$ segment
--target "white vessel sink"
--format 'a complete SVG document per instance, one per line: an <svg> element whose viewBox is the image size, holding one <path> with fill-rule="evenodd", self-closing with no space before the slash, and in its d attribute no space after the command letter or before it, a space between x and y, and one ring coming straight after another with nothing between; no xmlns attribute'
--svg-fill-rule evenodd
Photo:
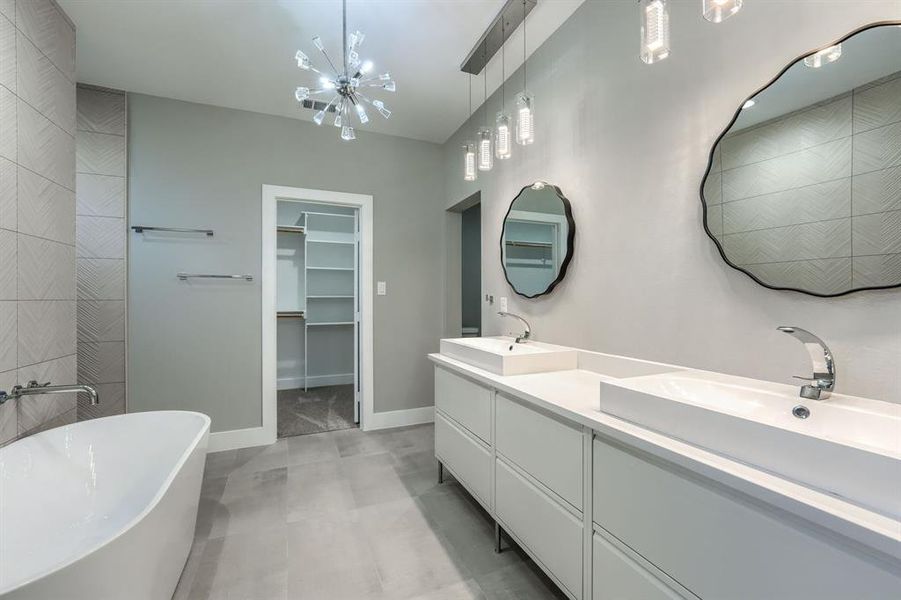
<svg viewBox="0 0 901 600"><path fill-rule="evenodd" d="M442 339L440 343L440 354L502 376L577 369L578 352L570 348L532 341L516 344L512 337L480 337L470 338Z"/></svg>
<svg viewBox="0 0 901 600"><path fill-rule="evenodd" d="M699 371L685 371L677 373L652 375L600 384L600 408L603 412L724 456L737 460L895 518L901 518L901 405L834 394L828 400L814 401L799 398L797 387ZM800 405L809 410L809 417L802 419L793 414L793 408Z"/></svg>

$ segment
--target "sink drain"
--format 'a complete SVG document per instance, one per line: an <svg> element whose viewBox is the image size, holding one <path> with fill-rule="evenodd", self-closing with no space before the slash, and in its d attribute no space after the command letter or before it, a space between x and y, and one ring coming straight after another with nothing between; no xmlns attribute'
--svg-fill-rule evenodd
<svg viewBox="0 0 901 600"><path fill-rule="evenodd" d="M792 410L792 414L797 418L802 419L807 419L810 415L810 410L806 407L802 405L797 405Z"/></svg>

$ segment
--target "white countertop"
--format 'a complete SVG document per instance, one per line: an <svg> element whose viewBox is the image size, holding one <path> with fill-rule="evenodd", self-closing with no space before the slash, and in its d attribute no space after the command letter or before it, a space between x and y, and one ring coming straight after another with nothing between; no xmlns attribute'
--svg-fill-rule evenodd
<svg viewBox="0 0 901 600"><path fill-rule="evenodd" d="M826 494L637 426L603 413L598 408L601 381L616 382L617 378L590 370L580 369L522 375L500 376L440 354L429 354L429 359L436 364L502 392L531 403L562 417L590 428L603 435L697 473L709 479L838 534L896 561L901 561L901 522Z"/></svg>

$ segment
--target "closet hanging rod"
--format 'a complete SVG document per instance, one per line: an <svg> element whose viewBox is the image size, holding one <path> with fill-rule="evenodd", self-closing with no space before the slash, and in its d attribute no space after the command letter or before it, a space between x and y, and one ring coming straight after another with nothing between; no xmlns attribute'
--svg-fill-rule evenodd
<svg viewBox="0 0 901 600"><path fill-rule="evenodd" d="M146 231L158 231L184 233L202 233L209 237L214 236L214 231L210 229L180 228L167 227L149 226L135 225L130 228L137 233L142 233Z"/></svg>
<svg viewBox="0 0 901 600"><path fill-rule="evenodd" d="M553 243L541 242L533 242L519 241L507 240L505 243L510 246L521 247L548 248L553 246Z"/></svg>
<svg viewBox="0 0 901 600"><path fill-rule="evenodd" d="M184 281L190 278L222 279L253 281L253 276L249 274L213 274L191 273L180 272L176 274L178 279Z"/></svg>

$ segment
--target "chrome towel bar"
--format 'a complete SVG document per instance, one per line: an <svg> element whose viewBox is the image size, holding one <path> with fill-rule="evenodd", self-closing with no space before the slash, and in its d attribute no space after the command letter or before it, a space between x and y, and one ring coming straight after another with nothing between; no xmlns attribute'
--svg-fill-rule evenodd
<svg viewBox="0 0 901 600"><path fill-rule="evenodd" d="M209 237L214 236L214 231L210 229L179 228L166 227L148 226L135 225L130 228L137 233L142 233L145 231L162 231L167 232L190 233L202 233Z"/></svg>
<svg viewBox="0 0 901 600"><path fill-rule="evenodd" d="M184 281L190 278L222 279L238 280L253 281L253 276L249 274L203 274L179 272L176 275L178 279Z"/></svg>

